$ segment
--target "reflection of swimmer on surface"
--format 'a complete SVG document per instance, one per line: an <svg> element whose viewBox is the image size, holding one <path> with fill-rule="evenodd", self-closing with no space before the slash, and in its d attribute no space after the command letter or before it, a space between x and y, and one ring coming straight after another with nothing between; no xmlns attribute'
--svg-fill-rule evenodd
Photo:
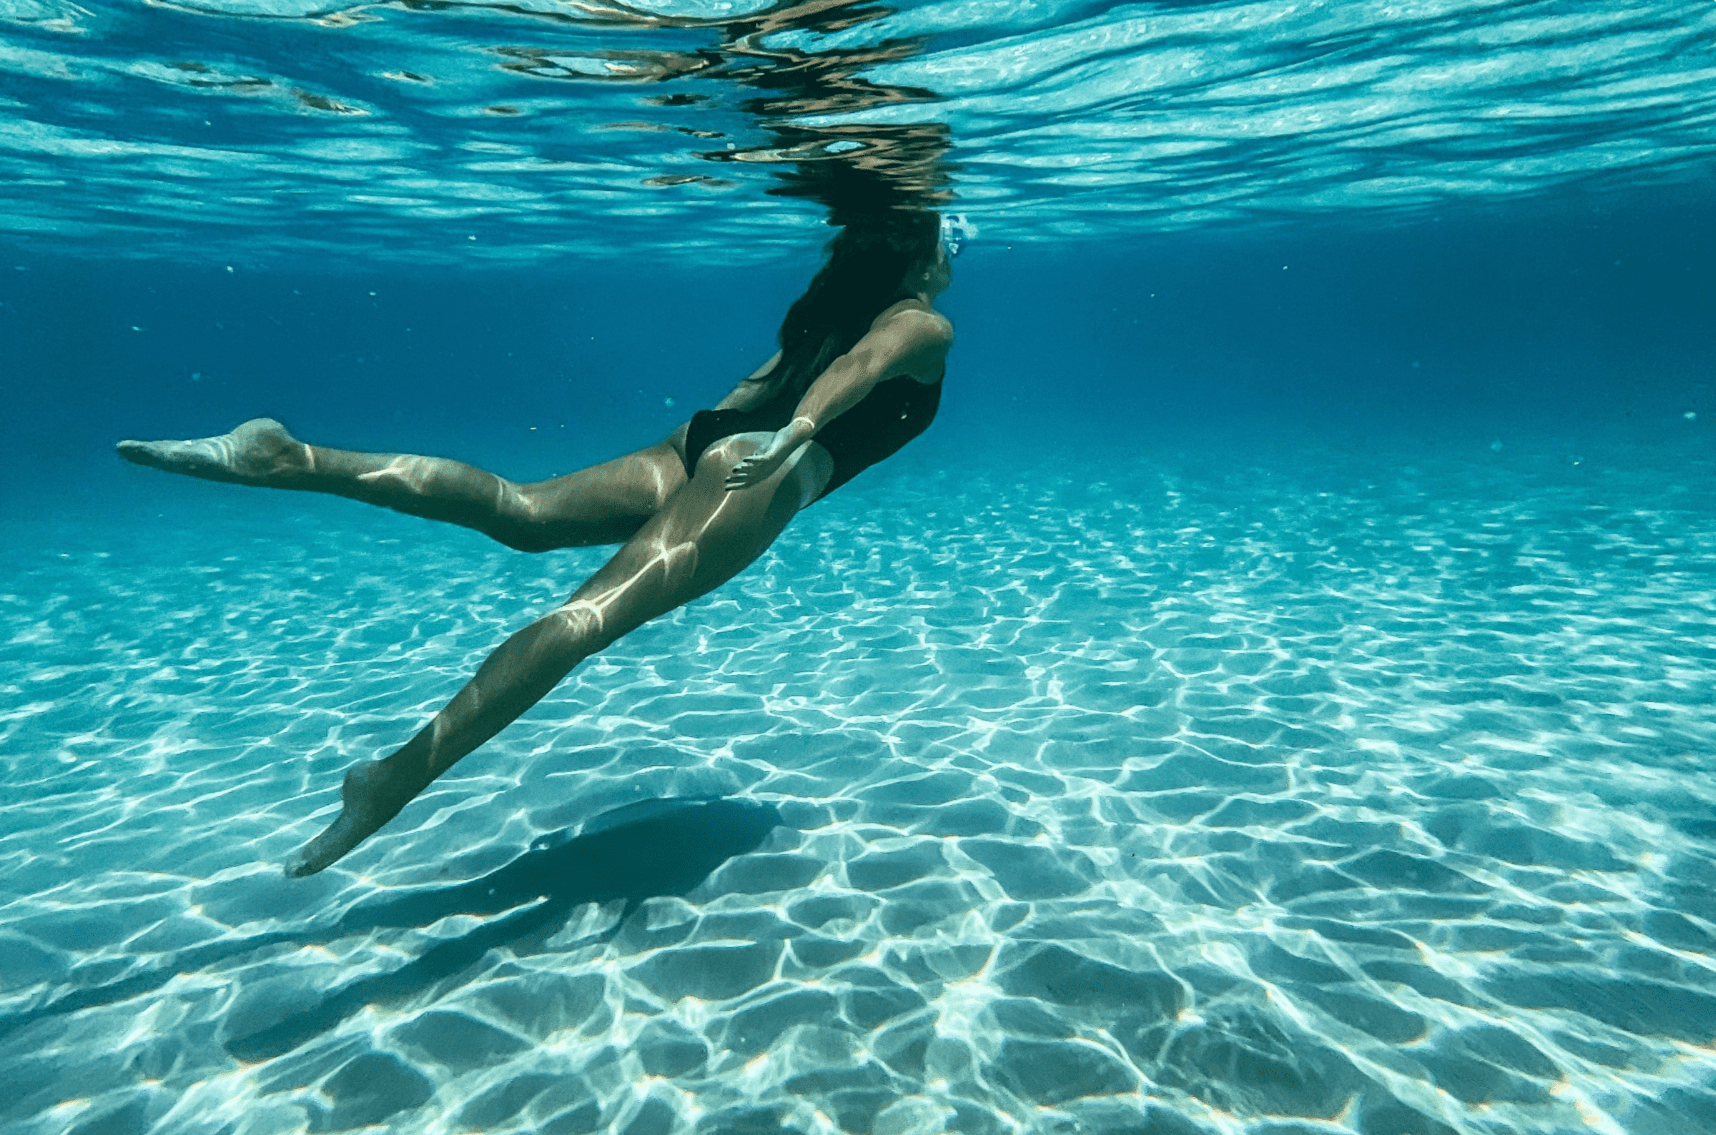
<svg viewBox="0 0 1716 1135"><path fill-rule="evenodd" d="M475 529L526 552L622 542L620 550L561 606L510 637L484 662L472 680L410 741L385 759L357 764L345 774L341 815L293 857L287 872L301 876L325 869L386 823L433 780L541 699L577 664L635 628L721 585L758 557L799 510L897 450L926 428L936 412L952 327L931 305L952 277L934 213L915 210L849 223L830 244L829 259L781 324L779 352L709 411L701 411L658 445L549 481L523 485L445 458L348 452L299 443L276 421L256 419L221 437L182 442L120 442L119 453L133 462L208 479L331 493Z"/></svg>

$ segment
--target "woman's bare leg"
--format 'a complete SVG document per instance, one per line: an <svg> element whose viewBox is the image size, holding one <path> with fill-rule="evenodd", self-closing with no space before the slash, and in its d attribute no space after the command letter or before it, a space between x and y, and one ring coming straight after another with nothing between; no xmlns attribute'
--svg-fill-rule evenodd
<svg viewBox="0 0 1716 1135"><path fill-rule="evenodd" d="M210 480L330 493L422 517L476 529L509 546L527 551L622 542L633 534L686 480L679 453L669 441L569 475L531 484L516 484L489 472L449 459L409 455L360 453L303 444L272 419L255 419L220 437L184 441L120 442L118 453L135 463Z"/></svg>
<svg viewBox="0 0 1716 1135"><path fill-rule="evenodd" d="M718 442L701 458L696 475L560 608L513 635L483 663L473 680L410 742L383 760L358 764L344 778L342 812L332 825L298 852L286 869L293 876L309 875L329 866L388 821L442 773L540 700L578 663L645 622L703 594L734 576L765 550L799 509L819 495L832 470L826 451L813 443L762 483L729 493L723 485L734 463L765 445L770 434L745 434Z"/></svg>

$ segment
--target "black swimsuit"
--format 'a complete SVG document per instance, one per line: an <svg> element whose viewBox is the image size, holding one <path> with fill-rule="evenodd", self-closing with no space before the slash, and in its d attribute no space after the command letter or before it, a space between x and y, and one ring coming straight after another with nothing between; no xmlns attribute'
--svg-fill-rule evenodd
<svg viewBox="0 0 1716 1135"><path fill-rule="evenodd" d="M824 447L833 459L833 473L822 495L828 494L867 467L887 458L928 428L938 409L941 383L924 384L909 376L898 376L879 383L858 403L819 430L813 440ZM745 432L776 432L791 422L800 398L785 390L754 410L703 410L692 417L685 440L685 465L688 476L693 476L699 458L709 446L726 437Z"/></svg>

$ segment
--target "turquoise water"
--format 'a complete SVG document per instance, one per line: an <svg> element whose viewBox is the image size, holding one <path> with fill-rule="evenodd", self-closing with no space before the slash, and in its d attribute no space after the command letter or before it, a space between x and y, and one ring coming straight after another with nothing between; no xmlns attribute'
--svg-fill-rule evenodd
<svg viewBox="0 0 1716 1135"><path fill-rule="evenodd" d="M0 802L0 1127L26 1135L313 1131L1210 1135L1678 1135L1716 1129L1716 315L1709 4L640 4L0 3ZM808 510L738 579L604 650L331 870L289 881L279 864L333 817L341 771L397 747L513 632L564 599L607 552L516 553L471 533L331 498L194 482L118 462L117 438L207 435L269 413L315 443L452 455L527 481L652 443L755 366L810 272L851 169L867 189L965 212L981 225L943 304L958 328L940 419L920 440Z"/></svg>
<svg viewBox="0 0 1716 1135"><path fill-rule="evenodd" d="M1362 452L1306 445L1236 463L1193 452L1028 462L1017 479L957 477L908 456L819 505L740 581L620 642L433 788L365 849L319 878L288 882L274 865L323 823L339 772L445 700L492 645L599 560L595 551L533 559L341 501L299 498L263 511L237 490L174 482L150 524L98 535L74 519L23 525L7 558L5 1049L16 1131L105 1130L636 1130L1691 1131L1710 1116L1715 985L1710 589L1716 570L1709 454L1620 448L1571 463L1559 452L1427 453L1384 473ZM637 801L714 795L776 811L694 887L637 901L596 892L662 834L561 871L559 899L469 902L536 839Z"/></svg>

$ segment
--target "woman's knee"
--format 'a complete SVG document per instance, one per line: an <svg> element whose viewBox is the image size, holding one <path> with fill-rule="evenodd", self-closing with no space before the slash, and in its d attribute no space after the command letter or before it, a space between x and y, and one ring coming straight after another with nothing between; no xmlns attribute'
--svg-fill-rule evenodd
<svg viewBox="0 0 1716 1135"><path fill-rule="evenodd" d="M507 547L524 552L536 553L548 551L557 546L550 525L545 522L544 511L535 492L536 485L520 485L500 479L495 494L491 516L482 529L490 536Z"/></svg>

